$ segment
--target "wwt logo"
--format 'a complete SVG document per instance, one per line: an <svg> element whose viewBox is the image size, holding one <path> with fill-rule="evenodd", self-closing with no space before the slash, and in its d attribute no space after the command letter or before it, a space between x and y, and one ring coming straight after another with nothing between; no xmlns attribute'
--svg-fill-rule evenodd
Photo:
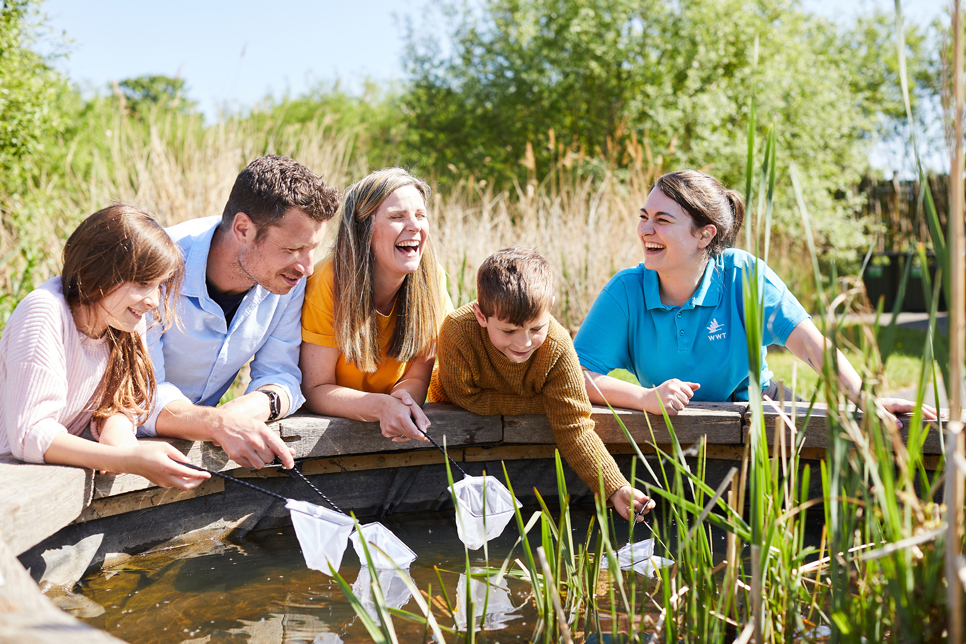
<svg viewBox="0 0 966 644"><path fill-rule="evenodd" d="M713 341L726 338L726 332L722 332L723 326L716 319L712 319L711 323L708 325L707 330L709 334L707 339Z"/></svg>

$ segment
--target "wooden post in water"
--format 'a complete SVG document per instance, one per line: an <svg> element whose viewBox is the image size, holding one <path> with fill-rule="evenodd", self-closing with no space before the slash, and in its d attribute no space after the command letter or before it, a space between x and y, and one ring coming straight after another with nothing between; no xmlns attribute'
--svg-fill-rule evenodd
<svg viewBox="0 0 966 644"><path fill-rule="evenodd" d="M952 0L952 22L954 53L953 82L954 104L954 140L950 171L951 206L948 244L951 293L949 324L950 356L948 391L950 404L949 440L946 447L961 457L966 455L966 438L963 431L962 404L964 349L966 322L966 290L963 285L966 278L966 240L964 236L964 162L963 117L964 113L963 56L961 0ZM945 497L947 508L947 528L945 562L948 598L948 641L952 644L963 643L962 620L962 588L958 571L962 539L964 492L964 475L955 464L955 459L947 458Z"/></svg>

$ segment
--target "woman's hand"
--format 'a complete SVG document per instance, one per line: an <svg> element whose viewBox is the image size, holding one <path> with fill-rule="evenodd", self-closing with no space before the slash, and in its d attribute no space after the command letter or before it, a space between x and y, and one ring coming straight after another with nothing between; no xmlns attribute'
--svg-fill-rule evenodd
<svg viewBox="0 0 966 644"><path fill-rule="evenodd" d="M671 379L652 389L645 389L643 405L643 410L657 415L662 413L661 404L669 416L676 415L687 406L695 391L700 388L700 384L676 379Z"/></svg>
<svg viewBox="0 0 966 644"><path fill-rule="evenodd" d="M630 520L630 509L633 502L634 512L637 521L643 521L643 514L645 514L655 507L655 502L639 490L634 489L629 486L623 486L612 494L609 500L613 505L616 511L625 519ZM636 514L644 510L641 515Z"/></svg>
<svg viewBox="0 0 966 644"><path fill-rule="evenodd" d="M409 392L403 389L399 389L386 396L386 403L380 416L380 428L383 436L390 439L394 442L402 442L413 439L428 443L428 439L423 434L430 426L430 422L421 408L413 399Z"/></svg>

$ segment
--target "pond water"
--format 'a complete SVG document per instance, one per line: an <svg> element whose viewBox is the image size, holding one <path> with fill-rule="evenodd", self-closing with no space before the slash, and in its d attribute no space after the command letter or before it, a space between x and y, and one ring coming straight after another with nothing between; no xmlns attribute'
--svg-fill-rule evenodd
<svg viewBox="0 0 966 644"><path fill-rule="evenodd" d="M125 565L86 576L76 589L75 616L132 644L219 643L295 643L334 644L372 641L334 579L306 567L293 528L289 527L254 533L230 543L212 541L140 555ZM414 582L423 591L432 586L433 603L440 609L447 603L439 587L441 580L450 604L457 608L448 623L435 611L442 625L465 629L466 620L459 607L464 600L464 553L451 512L389 516L381 522L414 550L418 557L408 570ZM529 641L537 619L527 582L509 578L499 587L491 586L484 627L493 639L502 642ZM404 584L387 572L380 578L390 606L420 613ZM368 569L361 569L353 549L348 547L339 572L360 596L368 587ZM513 522L502 535L488 544L490 565L500 567L519 534ZM392 621L400 642L423 641L424 626L396 617ZM575 541L583 542L594 508L571 506ZM482 549L470 552L470 566L487 566ZM477 611L481 611L485 584L475 581L471 591L480 596ZM636 538L646 538L648 530L638 529ZM524 519L536 508L524 508ZM531 531L531 538L540 532L538 527ZM523 556L518 548L513 558Z"/></svg>

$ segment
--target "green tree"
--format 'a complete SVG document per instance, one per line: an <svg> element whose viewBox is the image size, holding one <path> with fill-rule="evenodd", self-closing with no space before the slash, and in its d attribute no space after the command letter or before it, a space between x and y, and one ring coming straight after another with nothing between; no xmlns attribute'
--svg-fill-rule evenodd
<svg viewBox="0 0 966 644"><path fill-rule="evenodd" d="M623 152L631 138L649 141L652 150L665 152L664 168L696 167L705 169L732 186L743 186L749 99L755 93L759 124L778 128L780 168L794 159L805 184L820 238L849 254L864 244L863 222L851 217L857 201L849 196L865 171L873 138L889 117L900 115L898 95L891 90L896 55L880 56L890 44L890 22L880 13L847 29L802 10L794 0L642 0L483 0L480 6L441 4L452 36L448 47L410 27L406 62L412 85L402 104L410 119L410 137L437 173L458 172L512 180L524 177L524 164L541 177L561 154L561 146L619 167L628 161ZM777 230L798 230L797 215L788 190L781 191ZM916 31L909 40L912 59L921 53L924 40Z"/></svg>
<svg viewBox="0 0 966 644"><path fill-rule="evenodd" d="M196 103L187 99L185 95L185 79L160 75L147 75L120 81L117 85L117 93L124 97L127 109L135 113L142 113L147 109L154 109L158 108L183 112L190 112L196 107Z"/></svg>

